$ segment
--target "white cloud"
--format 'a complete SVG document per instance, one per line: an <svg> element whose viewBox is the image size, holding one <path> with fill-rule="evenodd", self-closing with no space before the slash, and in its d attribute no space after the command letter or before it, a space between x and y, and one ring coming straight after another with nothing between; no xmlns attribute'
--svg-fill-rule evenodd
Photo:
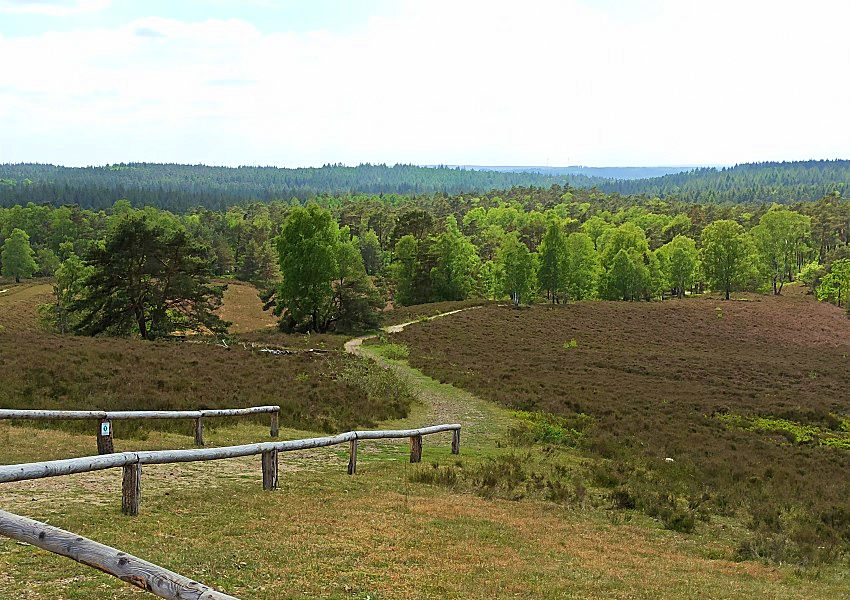
<svg viewBox="0 0 850 600"><path fill-rule="evenodd" d="M65 16L83 13L97 12L108 8L112 0L0 0L0 12L27 14L39 14L51 16Z"/></svg>
<svg viewBox="0 0 850 600"><path fill-rule="evenodd" d="M34 160L78 164L139 160L297 165L342 161L503 164L697 164L770 159L850 156L850 116L845 108L850 86L844 75L850 52L842 37L850 6L842 1L783 2L719 0L715 2L658 0L645 12L598 8L598 2L531 0L524 3L434 0L424 3L408 0L394 17L373 17L366 28L351 33L264 33L242 20L188 23L156 18L138 20L116 29L78 31L0 40L6 87L0 87L0 161Z"/></svg>

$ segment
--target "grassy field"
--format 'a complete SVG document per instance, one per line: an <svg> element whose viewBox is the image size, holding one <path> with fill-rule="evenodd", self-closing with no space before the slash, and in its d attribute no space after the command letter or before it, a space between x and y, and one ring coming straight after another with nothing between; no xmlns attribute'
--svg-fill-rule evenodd
<svg viewBox="0 0 850 600"><path fill-rule="evenodd" d="M345 475L345 449L325 449L282 456L280 490L263 493L258 458L144 468L142 513L134 519L120 515L120 470L1 486L0 505L136 554L245 599L292 598L402 598L421 597L474 598L607 598L710 597L831 598L843 596L849 589L839 573L813 574L751 562L733 562L735 524L708 525L689 537L665 530L641 514L590 507L582 509L537 499L514 501L412 482L417 472L434 468L431 463L479 465L505 452L495 447L490 436L510 423L506 414L485 404L467 405L467 394L411 373L446 405L436 409L466 420L461 457L449 455L449 437L425 439L422 467L408 464L406 443L363 442L357 476ZM6 540L0 540L0 598L119 599L144 596L107 576L67 560ZM0 463L90 452L92 439L65 432L31 430L0 424ZM261 437L266 433L252 424L214 432L208 442L216 446ZM187 447L191 440L169 433L157 433L132 447ZM301 436L304 432L282 430L282 437Z"/></svg>
<svg viewBox="0 0 850 600"><path fill-rule="evenodd" d="M346 476L347 447L329 448L282 455L279 491L262 492L259 457L144 468L141 515L131 518L120 515L120 469L0 486L0 506L114 546L245 599L308 598L664 598L832 598L850 595L850 583L841 565L782 566L738 558L741 541L752 535L742 514L716 515L698 522L690 533L673 531L644 511L617 506L604 470L617 462L593 454L582 444L596 438L577 421L535 420L534 413L517 413L487 399L487 387L471 392L427 377L379 343L358 349L385 366L393 379L416 396L407 416L368 417L383 429L456 421L463 424L461 456L451 456L449 433L425 438L422 465L410 465L406 440L361 442L357 476ZM121 599L146 596L95 570L12 541L0 539L0 599ZM95 442L91 432L35 428L0 422L0 465L93 454ZM18 306L0 296L0 322L8 324L0 340L5 349L21 339L43 340L35 357L47 361L52 343L72 357L98 347L102 340L44 337L22 315L44 292L25 286L16 291ZM203 372L222 369L219 356L236 352L201 344L145 344L128 340L103 340L130 348L115 364L126 365L173 350L152 367L163 377L182 360L197 360ZM386 339L407 344L414 364L428 354L419 346L426 335L491 319L514 318L514 312L494 305L415 325ZM218 446L269 439L265 422L227 422L206 432L207 445ZM144 434L116 439L116 450L192 447L189 432L147 430ZM305 352L271 358L243 348L231 369L248 368L255 377L272 377L262 371L294 372L275 360L300 359ZM257 334L260 343L295 349L317 346L267 329L251 332L248 324L236 339ZM290 420L281 431L282 440L317 435L317 420ZM313 359L363 361L335 352L342 340L324 339L328 353L309 354ZM6 366L14 359L4 352L0 381L28 381ZM440 357L450 357L449 342L435 336L432 350ZM469 378L473 369L454 357L456 371ZM278 397L293 394L291 380L279 387ZM255 312L242 323L259 323L263 316ZM498 343L500 332L494 324L488 335ZM488 370L495 375L506 367L496 362ZM220 374L221 384L239 373ZM512 336L522 344L521 327ZM761 440L763 434L738 432ZM142 395L132 401L146 406ZM249 307L247 294L239 303ZM467 378L462 387L474 389Z"/></svg>

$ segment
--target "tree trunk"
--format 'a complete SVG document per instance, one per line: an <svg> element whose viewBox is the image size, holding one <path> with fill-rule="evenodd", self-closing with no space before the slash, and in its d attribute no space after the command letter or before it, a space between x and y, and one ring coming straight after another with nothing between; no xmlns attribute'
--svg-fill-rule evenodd
<svg viewBox="0 0 850 600"><path fill-rule="evenodd" d="M147 330L146 323L143 312L137 311L137 321L139 328L141 337L146 340L150 338Z"/></svg>

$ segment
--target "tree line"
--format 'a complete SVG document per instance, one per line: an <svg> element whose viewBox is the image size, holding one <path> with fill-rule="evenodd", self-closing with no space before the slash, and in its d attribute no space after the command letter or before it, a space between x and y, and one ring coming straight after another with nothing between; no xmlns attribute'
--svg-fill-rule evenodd
<svg viewBox="0 0 850 600"><path fill-rule="evenodd" d="M222 211L231 206L254 202L298 199L301 203L327 196L366 194L380 196L392 205L405 196L452 195L531 187L543 190L555 186L592 190L605 194L616 194L691 203L791 203L814 200L836 192L843 196L850 185L850 160L749 163L726 168L701 168L654 177L636 178L641 173L668 172L664 170L616 168L598 169L577 167L557 168L490 167L486 168L432 167L398 164L394 166L365 164L353 166L332 163L319 168L286 168L249 166L233 168L196 165L133 163L77 168L38 164L0 164L0 206L25 205L29 202L107 210L116 200L127 199L136 207L151 206L176 212L185 212L200 208Z"/></svg>
<svg viewBox="0 0 850 600"><path fill-rule="evenodd" d="M43 315L55 330L92 334L136 334L149 338L189 331L223 332L226 326L214 317L224 288L214 278L236 278L254 282L286 331L349 331L375 328L387 303L402 305L474 298L510 298L516 305L598 299L637 301L659 300L714 290L728 296L742 290L781 294L786 283L799 279L823 300L847 307L850 288L850 247L847 243L850 203L836 194L792 205L764 204L691 204L555 186L547 189L517 188L476 196L385 197L369 195L322 196L305 206L296 201L245 204L217 212L201 208L180 215L150 207L135 209L124 199L103 210L31 204L0 209L0 273L18 280L36 275L54 276L56 301Z"/></svg>

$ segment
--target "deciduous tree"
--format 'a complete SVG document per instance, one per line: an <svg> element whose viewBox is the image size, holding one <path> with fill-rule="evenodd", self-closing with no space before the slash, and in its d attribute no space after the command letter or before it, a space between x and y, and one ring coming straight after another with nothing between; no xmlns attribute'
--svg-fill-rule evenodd
<svg viewBox="0 0 850 600"><path fill-rule="evenodd" d="M532 304L536 280L535 256L530 252L525 244L520 241L516 232L506 235L499 252L499 260L500 290L503 294L510 297L515 305Z"/></svg>
<svg viewBox="0 0 850 600"><path fill-rule="evenodd" d="M545 292L547 297L553 303L558 302L566 284L567 256L567 238L559 222L554 220L549 223L539 248L538 287Z"/></svg>
<svg viewBox="0 0 850 600"><path fill-rule="evenodd" d="M710 288L724 292L727 301L732 291L740 289L746 285L752 274L754 248L751 240L740 224L732 220L718 220L706 226L703 230L701 238L702 244L700 255L705 276Z"/></svg>
<svg viewBox="0 0 850 600"><path fill-rule="evenodd" d="M24 230L15 228L4 243L0 255L0 262L2 262L2 275L9 277L14 277L18 284L22 278L30 278L38 269L34 256L34 252L30 244L30 237Z"/></svg>
<svg viewBox="0 0 850 600"><path fill-rule="evenodd" d="M467 298L472 290L475 282L474 277L479 264L476 248L460 231L455 217L451 215L446 218L445 225L445 231L434 238L431 248L434 258L434 266L431 270L431 278L435 300L441 301L448 300L462 300Z"/></svg>

